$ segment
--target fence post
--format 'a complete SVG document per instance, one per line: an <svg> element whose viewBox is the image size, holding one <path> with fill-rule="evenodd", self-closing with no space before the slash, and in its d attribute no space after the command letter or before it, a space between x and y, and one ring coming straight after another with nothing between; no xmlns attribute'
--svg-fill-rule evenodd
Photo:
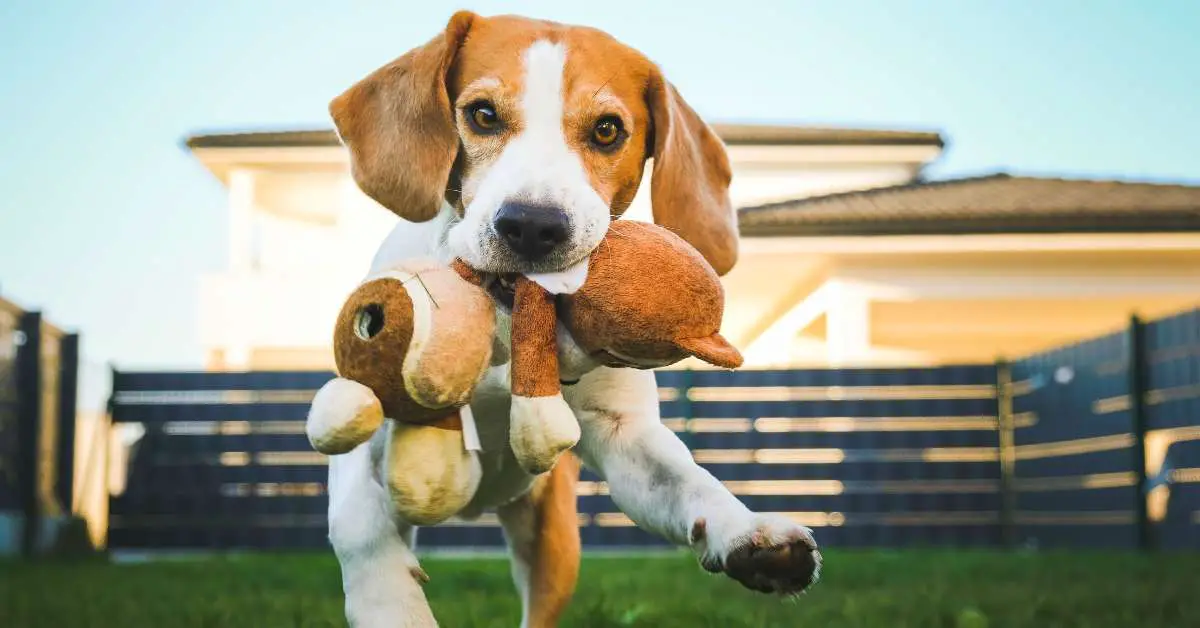
<svg viewBox="0 0 1200 628"><path fill-rule="evenodd" d="M57 496L67 515L74 514L74 472L77 411L77 393L79 358L79 336L75 334L66 334L61 338L59 363L58 420L59 418L57 452Z"/></svg>
<svg viewBox="0 0 1200 628"><path fill-rule="evenodd" d="M1135 314L1130 320L1128 331L1128 366L1129 409L1134 439L1133 463L1137 486L1135 507L1138 549L1149 550L1154 546L1151 522L1149 520L1147 502L1149 481L1147 477L1146 462L1145 437L1147 431L1145 405L1147 386L1147 358L1145 348L1145 325Z"/></svg>
<svg viewBox="0 0 1200 628"><path fill-rule="evenodd" d="M41 524L38 499L39 473L39 438L41 425L42 379L41 315L37 312L27 312L21 315L19 326L21 342L16 355L15 368L17 395L17 436L16 467L19 501L22 514L21 551L23 555L30 556L34 554Z"/></svg>
<svg viewBox="0 0 1200 628"><path fill-rule="evenodd" d="M1007 548L1013 548L1016 543L1015 514L1016 499L1015 486L1015 454L1013 410L1012 366L1005 360L1001 359L996 362L998 458L1000 473L1000 527L1002 545Z"/></svg>

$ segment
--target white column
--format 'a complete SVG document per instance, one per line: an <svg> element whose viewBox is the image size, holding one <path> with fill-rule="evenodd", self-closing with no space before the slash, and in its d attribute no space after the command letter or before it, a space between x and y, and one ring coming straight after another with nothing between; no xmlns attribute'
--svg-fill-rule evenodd
<svg viewBox="0 0 1200 628"><path fill-rule="evenodd" d="M834 291L826 311L827 353L828 362L831 367L854 366L863 364L868 361L871 352L870 333L870 301L866 294L844 284L840 284L839 289Z"/></svg>
<svg viewBox="0 0 1200 628"><path fill-rule="evenodd" d="M255 266L254 237L256 175L254 171L246 168L238 168L231 171L229 177L229 224L228 237L229 267L227 272L225 289L239 293L243 288L240 281L248 273L253 271ZM229 370L243 370L248 367L250 354L248 338L250 321L233 315L233 324L222 331L224 339L223 348L225 359L225 368ZM235 307L236 300L230 299L227 293L221 305L226 308Z"/></svg>
<svg viewBox="0 0 1200 628"><path fill-rule="evenodd" d="M236 272L248 270L252 267L253 234L255 191L255 173L250 169L238 168L231 171L229 175L229 229L228 233L229 271Z"/></svg>

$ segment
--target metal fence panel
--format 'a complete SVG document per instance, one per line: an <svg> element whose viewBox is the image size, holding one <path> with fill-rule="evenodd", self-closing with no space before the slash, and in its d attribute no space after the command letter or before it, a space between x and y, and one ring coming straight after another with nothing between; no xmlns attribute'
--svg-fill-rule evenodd
<svg viewBox="0 0 1200 628"><path fill-rule="evenodd" d="M847 545L992 544L998 540L998 486L994 366L956 368L713 372L658 372L664 421L692 447L697 460L755 510L784 513L821 531L823 541ZM110 545L116 548L265 548L321 546L325 541L325 459L311 451L302 429L313 391L330 378L330 373L118 373L114 375L113 421L141 424L145 431L132 458L126 490L112 499ZM578 489L581 535L589 547L659 546L663 541L639 529L615 507L601 478L585 470ZM472 521L451 523L420 532L421 546L452 547L498 546L503 541L494 514Z"/></svg>
<svg viewBox="0 0 1200 628"><path fill-rule="evenodd" d="M1007 540L1033 546L1135 548L1152 540L1167 548L1200 548L1200 310L1039 354L999 368L993 365L904 369L667 371L657 372L662 419L690 447L696 460L755 511L782 513L814 528L826 546L998 545ZM275 548L325 546L325 459L311 451L303 432L309 400L331 373L250 373L119 373L114 375L114 420L143 425L125 493L113 498L110 543L114 548ZM586 547L634 547L663 544L638 528L613 503L603 479L585 469L578 487L581 534ZM492 547L504 542L495 514L471 522L455 521L419 532L424 547Z"/></svg>
<svg viewBox="0 0 1200 628"><path fill-rule="evenodd" d="M1133 547L1137 544L1137 511L1136 436L1129 404L1129 334L1122 332L1026 358L1013 364L1015 433L1015 473L1017 541L1042 546Z"/></svg>
<svg viewBox="0 0 1200 628"><path fill-rule="evenodd" d="M1148 514L1158 546L1168 549L1200 549L1200 309L1150 323L1145 328L1147 387L1145 399L1146 431L1145 438L1148 487Z"/></svg>

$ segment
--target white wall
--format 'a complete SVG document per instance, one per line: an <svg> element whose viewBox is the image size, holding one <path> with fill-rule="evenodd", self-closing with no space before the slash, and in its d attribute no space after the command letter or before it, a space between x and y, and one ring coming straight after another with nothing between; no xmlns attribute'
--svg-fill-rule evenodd
<svg viewBox="0 0 1200 628"><path fill-rule="evenodd" d="M234 368L254 347L303 348L327 346L335 317L344 297L364 275L379 243L393 227L397 218L359 192L346 170L322 161L306 171L304 164L282 161L276 171L259 167L241 179L240 187L231 190L231 207L248 207L249 219L233 223L245 226L230 233L231 245L250 249L244 257L232 253L230 262L249 258L249 264L201 279L199 330L202 345L208 350L223 349ZM735 207L825 193L903 183L911 178L917 165L910 160L888 162L871 148L838 151L827 161L819 147L769 147L760 151L750 147L735 147L730 151L734 170L731 194ZM626 217L652 221L650 209L651 169L649 165L640 190Z"/></svg>

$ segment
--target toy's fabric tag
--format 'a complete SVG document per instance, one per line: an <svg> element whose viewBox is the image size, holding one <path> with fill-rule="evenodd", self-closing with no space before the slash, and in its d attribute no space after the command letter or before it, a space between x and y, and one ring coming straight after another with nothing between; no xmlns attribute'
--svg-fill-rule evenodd
<svg viewBox="0 0 1200 628"><path fill-rule="evenodd" d="M527 274L527 277L552 294L571 294L579 290L586 281L590 256L572 266L559 272Z"/></svg>
<svg viewBox="0 0 1200 628"><path fill-rule="evenodd" d="M462 425L463 440L465 449L472 452L481 452L482 448L476 424L471 409L469 405L464 405L460 410L460 417Z"/></svg>

